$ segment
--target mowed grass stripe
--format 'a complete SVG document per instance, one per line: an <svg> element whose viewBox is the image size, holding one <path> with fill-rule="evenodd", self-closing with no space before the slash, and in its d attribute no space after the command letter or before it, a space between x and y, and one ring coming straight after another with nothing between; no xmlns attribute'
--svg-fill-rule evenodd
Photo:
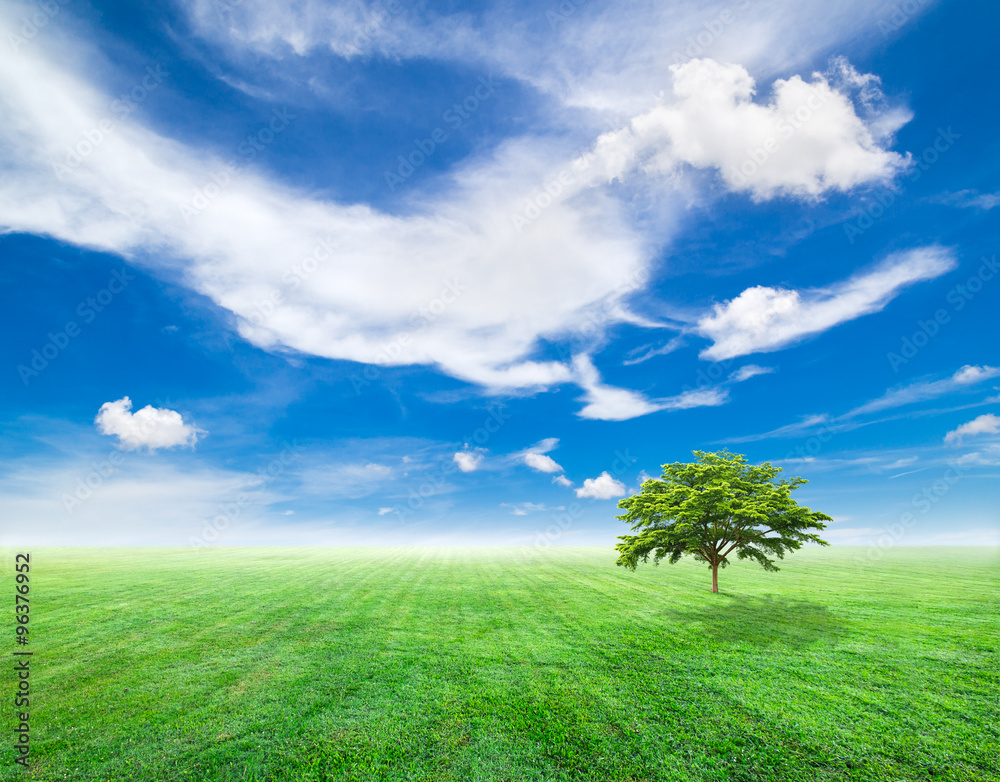
<svg viewBox="0 0 1000 782"><path fill-rule="evenodd" d="M709 594L710 572L690 561L629 572L615 566L611 549L370 548L364 549L41 549L33 553L32 645L39 652L32 678L35 767L26 775L3 765L2 779L482 780L998 780L997 712L1000 569L996 550L897 549L870 563L861 549L805 549L787 558L776 575L742 562L720 572L720 595ZM15 552L4 551L9 573Z"/></svg>

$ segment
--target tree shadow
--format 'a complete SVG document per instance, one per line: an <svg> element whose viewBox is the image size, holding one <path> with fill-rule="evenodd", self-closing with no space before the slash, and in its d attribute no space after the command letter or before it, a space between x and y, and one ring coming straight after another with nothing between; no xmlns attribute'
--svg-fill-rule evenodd
<svg viewBox="0 0 1000 782"><path fill-rule="evenodd" d="M778 645L799 648L822 642L834 645L847 629L847 623L836 616L825 606L803 600L793 600L769 597L749 597L720 591L718 603L685 610L667 609L664 613L667 618L683 626L692 635L719 644L736 644L745 643L760 647L765 647Z"/></svg>

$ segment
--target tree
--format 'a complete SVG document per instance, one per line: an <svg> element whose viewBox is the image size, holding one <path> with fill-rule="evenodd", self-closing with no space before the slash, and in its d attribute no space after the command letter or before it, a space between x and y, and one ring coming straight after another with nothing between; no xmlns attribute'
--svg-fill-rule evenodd
<svg viewBox="0 0 1000 782"><path fill-rule="evenodd" d="M803 477L775 480L782 469L766 462L758 466L748 464L744 456L726 451L715 453L693 451L698 462L665 464L661 479L649 479L642 484L640 493L621 500L617 506L627 511L616 518L632 524L631 529L639 534L620 536L616 549L620 554L616 564L635 570L639 561L647 562L652 552L655 564L665 557L674 564L686 553L708 564L712 571L712 592L718 592L718 569L729 564L729 556L735 552L737 558L757 560L767 571L777 571L773 558L783 559L785 552L799 549L806 542L830 545L806 530L824 530L831 517L798 505L790 496L791 491L808 482Z"/></svg>

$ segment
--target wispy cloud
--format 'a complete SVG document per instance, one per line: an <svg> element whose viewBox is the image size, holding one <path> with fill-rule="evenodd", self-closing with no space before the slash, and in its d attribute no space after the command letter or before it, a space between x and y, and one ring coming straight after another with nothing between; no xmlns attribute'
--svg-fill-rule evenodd
<svg viewBox="0 0 1000 782"><path fill-rule="evenodd" d="M666 355L673 352L683 346L684 342L682 336L677 336L660 345L644 345L629 352L626 358L622 363L626 366L630 366L645 362L657 356Z"/></svg>
<svg viewBox="0 0 1000 782"><path fill-rule="evenodd" d="M943 194L932 199L935 202L961 208L969 208L988 211L1000 205L1000 192L990 193L980 193L976 190L964 190L955 192Z"/></svg>
<svg viewBox="0 0 1000 782"><path fill-rule="evenodd" d="M844 417L852 417L933 399L963 388L973 386L1000 375L1000 369L988 366L965 365L954 373L951 377L936 381L921 381L887 391L882 397L868 402L848 412Z"/></svg>
<svg viewBox="0 0 1000 782"><path fill-rule="evenodd" d="M769 367L765 367L754 364L749 364L740 368L731 374L729 378L732 382L739 383L760 375L773 373L776 369Z"/></svg>
<svg viewBox="0 0 1000 782"><path fill-rule="evenodd" d="M951 376L937 381L924 380L886 391L882 396L861 405L839 416L833 416L824 413L806 416L800 421L785 425L763 433L733 438L727 438L724 442L735 443L751 442L773 438L786 438L804 436L820 431L831 433L846 431L878 422L863 419L868 415L931 400L954 393L973 389L979 384L1000 375L1000 369L985 365L965 365Z"/></svg>
<svg viewBox="0 0 1000 782"><path fill-rule="evenodd" d="M904 288L917 282L937 277L954 268L956 263L952 252L946 248L931 246L893 254L873 269L827 288L800 291L762 286L747 289L734 299L715 306L712 313L701 318L696 325L696 331L714 342L699 354L706 359L723 360L753 353L774 351L843 323L881 310Z"/></svg>
<svg viewBox="0 0 1000 782"><path fill-rule="evenodd" d="M390 466L374 462L311 464L301 472L299 490L305 494L326 498L335 498L356 499L372 495L387 486L395 473Z"/></svg>

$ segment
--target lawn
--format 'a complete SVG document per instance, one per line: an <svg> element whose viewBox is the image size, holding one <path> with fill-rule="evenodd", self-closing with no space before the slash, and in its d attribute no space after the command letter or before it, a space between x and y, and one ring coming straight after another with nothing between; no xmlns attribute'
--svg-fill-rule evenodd
<svg viewBox="0 0 1000 782"><path fill-rule="evenodd" d="M805 549L786 558L778 574L742 562L720 572L720 594L710 594L710 571L690 561L642 567L634 573L615 567L611 548L222 548L214 549L33 549L31 574L32 768L26 772L12 763L13 704L5 695L2 780L598 780L859 780L1000 780L998 729L1000 606L1000 556L996 549L896 548L861 571L862 549ZM13 606L13 551L4 550L4 590ZM12 664L4 664L3 688L13 695ZM15 651L10 613L8 650Z"/></svg>

